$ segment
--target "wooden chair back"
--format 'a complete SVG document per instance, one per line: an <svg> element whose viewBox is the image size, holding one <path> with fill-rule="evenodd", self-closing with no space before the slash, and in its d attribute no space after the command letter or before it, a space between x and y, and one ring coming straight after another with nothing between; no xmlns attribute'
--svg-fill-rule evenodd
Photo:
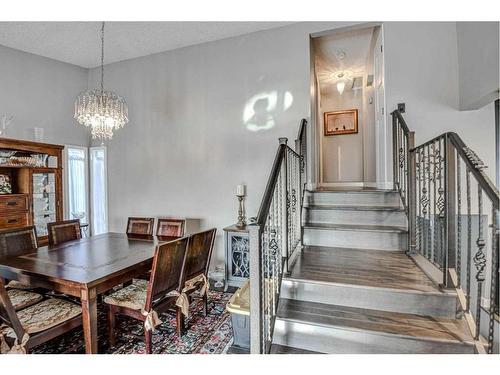
<svg viewBox="0 0 500 375"><path fill-rule="evenodd" d="M128 220L126 233L128 234L149 235L153 235L154 218L129 217Z"/></svg>
<svg viewBox="0 0 500 375"><path fill-rule="evenodd" d="M16 256L36 251L37 247L37 241L36 230L34 226L30 226L21 228L0 230L0 258L11 256Z"/></svg>
<svg viewBox="0 0 500 375"><path fill-rule="evenodd" d="M183 275L189 238L185 237L177 240L158 245L155 250L150 281L148 285L148 291L145 308L148 312L151 307L152 302L159 297L163 296L172 290L176 290L180 292L183 284Z"/></svg>
<svg viewBox="0 0 500 375"><path fill-rule="evenodd" d="M194 234L189 237L189 243L186 257L185 276L185 280L188 280L201 274L207 275L215 240L216 228L215 228Z"/></svg>
<svg viewBox="0 0 500 375"><path fill-rule="evenodd" d="M80 220L68 220L66 221L53 222L47 224L49 245L54 246L66 242L79 239L81 238Z"/></svg>
<svg viewBox="0 0 500 375"><path fill-rule="evenodd" d="M23 338L24 334L24 329L21 324L5 288L4 280L0 277L0 321L4 321L7 325L13 329L19 341Z"/></svg>
<svg viewBox="0 0 500 375"><path fill-rule="evenodd" d="M186 220L182 219L158 218L157 225L156 236L172 237L183 237L185 230L185 221Z"/></svg>

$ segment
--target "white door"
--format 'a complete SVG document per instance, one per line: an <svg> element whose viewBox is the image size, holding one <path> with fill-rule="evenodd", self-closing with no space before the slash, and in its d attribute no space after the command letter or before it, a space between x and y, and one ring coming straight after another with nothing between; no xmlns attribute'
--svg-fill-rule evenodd
<svg viewBox="0 0 500 375"><path fill-rule="evenodd" d="M107 152L106 147L100 146L102 147L90 147L90 160L91 204L92 219L91 222L91 231L92 235L96 235L108 232L108 208L107 185Z"/></svg>
<svg viewBox="0 0 500 375"><path fill-rule="evenodd" d="M387 141L386 116L385 101L385 92L383 38L382 30L380 30L374 49L374 88L375 110L376 144L376 181L384 183L388 181L387 174L387 162L388 158Z"/></svg>

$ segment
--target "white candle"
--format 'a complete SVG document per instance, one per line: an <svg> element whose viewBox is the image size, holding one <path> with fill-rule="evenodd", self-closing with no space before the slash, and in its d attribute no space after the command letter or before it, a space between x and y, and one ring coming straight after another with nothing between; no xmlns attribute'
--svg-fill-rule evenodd
<svg viewBox="0 0 500 375"><path fill-rule="evenodd" d="M245 185L238 185L237 187L237 191L236 195L239 196L245 196Z"/></svg>

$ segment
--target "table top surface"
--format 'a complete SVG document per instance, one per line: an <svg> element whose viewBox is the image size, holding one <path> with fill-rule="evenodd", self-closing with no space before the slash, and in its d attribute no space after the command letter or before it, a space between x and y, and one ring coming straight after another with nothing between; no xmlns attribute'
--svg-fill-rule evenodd
<svg viewBox="0 0 500 375"><path fill-rule="evenodd" d="M172 240L172 238L151 236L133 236L122 233L106 233L99 235L68 242L60 245L50 247L46 246L38 248L36 252L24 254L19 256L0 259L0 276L7 271L19 272L23 274L48 277L53 280L64 280L81 284L90 284L118 272L132 268L142 263L151 261L157 244Z"/></svg>

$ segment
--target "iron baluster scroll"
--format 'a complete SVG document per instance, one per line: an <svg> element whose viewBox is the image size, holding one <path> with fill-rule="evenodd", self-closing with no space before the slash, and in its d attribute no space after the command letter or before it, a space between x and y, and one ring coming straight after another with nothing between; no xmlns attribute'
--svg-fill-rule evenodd
<svg viewBox="0 0 500 375"><path fill-rule="evenodd" d="M278 148L257 217L254 223L249 225L250 271L250 303L251 353L269 353L279 301L280 288L282 277L288 273L302 247L302 205L305 189L306 172L305 161L307 152L306 141L306 128L307 123L304 119L301 123L298 137L295 143L295 150L289 147L286 138L280 138Z"/></svg>
<svg viewBox="0 0 500 375"><path fill-rule="evenodd" d="M435 268L434 274L441 273L443 279L437 280L443 289L455 289L459 302L459 308L475 341L476 353L498 353L498 343L495 344L495 325L498 325L499 255L498 223L499 213L499 192L485 173L486 166L476 153L466 145L456 133L445 133L416 147L412 145L405 149L405 142L413 141L413 136L400 112L396 110L392 112L393 126L393 165L394 187L399 193L408 218L409 230L409 254L419 261L426 262L429 269Z"/></svg>

